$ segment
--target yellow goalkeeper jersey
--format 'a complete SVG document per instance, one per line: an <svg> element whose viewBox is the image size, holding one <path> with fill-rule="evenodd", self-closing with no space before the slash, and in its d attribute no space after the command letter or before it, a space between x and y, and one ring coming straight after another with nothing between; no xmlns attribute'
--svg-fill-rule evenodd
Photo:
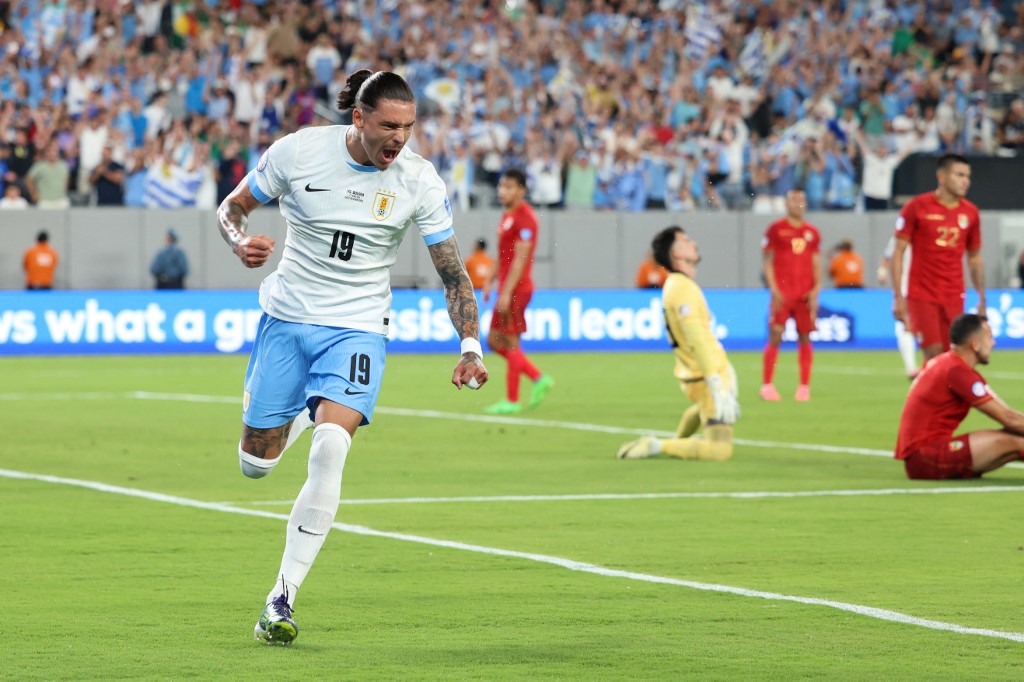
<svg viewBox="0 0 1024 682"><path fill-rule="evenodd" d="M666 327L676 360L675 374L680 380L689 381L702 379L706 376L725 370L728 366L728 361L724 348L712 332L710 311L702 291L695 281L682 273L672 272L663 286L663 302Z"/></svg>

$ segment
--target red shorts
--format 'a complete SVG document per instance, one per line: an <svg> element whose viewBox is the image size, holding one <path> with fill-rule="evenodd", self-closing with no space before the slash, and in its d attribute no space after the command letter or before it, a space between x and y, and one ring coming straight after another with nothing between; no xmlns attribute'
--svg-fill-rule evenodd
<svg viewBox="0 0 1024 682"><path fill-rule="evenodd" d="M943 351L950 349L949 332L952 321L963 312L963 302L959 300L945 303L939 303L914 299L907 299L907 307L908 327L921 347L932 345L941 344Z"/></svg>
<svg viewBox="0 0 1024 682"><path fill-rule="evenodd" d="M490 327L491 331L507 335L520 335L528 331L525 316L526 307L532 297L533 289L516 289L512 294L510 308L505 314L501 315L494 313L492 317Z"/></svg>
<svg viewBox="0 0 1024 682"><path fill-rule="evenodd" d="M816 329L816 321L811 318L809 302L806 297L796 297L794 298L785 298L777 305L772 305L770 312L769 325L773 327L784 327L786 322L790 317L795 320L797 333L808 334Z"/></svg>
<svg viewBox="0 0 1024 682"><path fill-rule="evenodd" d="M941 439L925 443L917 447L903 460L908 478L918 480L936 480L977 478L982 475L973 471L973 464L968 434L951 439Z"/></svg>

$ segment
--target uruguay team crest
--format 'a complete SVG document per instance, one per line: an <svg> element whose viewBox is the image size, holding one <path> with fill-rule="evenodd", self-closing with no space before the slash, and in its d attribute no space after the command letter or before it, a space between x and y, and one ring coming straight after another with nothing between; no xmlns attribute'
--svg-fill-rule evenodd
<svg viewBox="0 0 1024 682"><path fill-rule="evenodd" d="M375 195L372 208L374 218L379 221L384 221L391 215L397 195L385 190L378 190Z"/></svg>
<svg viewBox="0 0 1024 682"><path fill-rule="evenodd" d="M967 229L969 222L968 216L959 213L958 218L958 224L961 229Z"/></svg>

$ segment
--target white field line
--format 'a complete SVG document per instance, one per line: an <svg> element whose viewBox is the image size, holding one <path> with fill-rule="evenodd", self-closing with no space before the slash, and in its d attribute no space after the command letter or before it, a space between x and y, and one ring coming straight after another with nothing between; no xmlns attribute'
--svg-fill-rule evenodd
<svg viewBox="0 0 1024 682"><path fill-rule="evenodd" d="M719 584L692 581L616 569L554 556L516 551L400 533L388 532L351 524L334 523L332 527L339 531L359 535L403 541L444 548L537 562L594 575L729 594L743 597L827 607L885 621L960 634L998 638L1024 643L1024 633L1019 633L972 627L917 617L890 610L831 600L769 592ZM0 469L0 477L73 486L187 507L287 521L289 515L235 507L221 503L209 502L89 481Z"/></svg>
<svg viewBox="0 0 1024 682"><path fill-rule="evenodd" d="M849 375L894 376L905 376L904 370L895 365L892 369L883 369L875 367L847 366L832 366L815 362L813 369L815 373L821 372L829 374ZM985 369L983 373L986 378L993 379L1019 380L1024 379L1024 373L1016 372ZM909 382L905 383L909 388Z"/></svg>
<svg viewBox="0 0 1024 682"><path fill-rule="evenodd" d="M443 412L434 410L419 410L403 408L377 407L377 413L418 418L443 419L461 421L561 429L622 435L650 435L669 438L674 432L611 426L576 422ZM129 399L224 404L240 404L241 399L236 397L199 394L129 391L130 392L42 393L0 393L0 401L41 400L100 400ZM756 440L736 438L734 444L755 447L797 450L838 454L850 454L890 458L893 451L887 450L817 444ZM1024 462L1016 462L1005 465L1010 468L1024 468Z"/></svg>
<svg viewBox="0 0 1024 682"><path fill-rule="evenodd" d="M779 498L846 497L871 496L1000 493L1024 493L1024 485L1015 486L869 489L802 491L676 492L654 493L600 493L592 494L479 496L342 499L340 504L351 505L446 503L540 502L549 501L697 499L756 499ZM244 502L256 506L289 506L293 504L293 499Z"/></svg>
<svg viewBox="0 0 1024 682"><path fill-rule="evenodd" d="M391 498L340 500L343 505L511 502L665 499L709 499L722 498L745 499L823 497L828 496L843 497L893 495L1023 492L1024 486L992 486L988 487L904 488L808 491L696 492L578 494ZM488 422L527 426L547 427L630 435L646 433L668 437L672 432L657 432L572 422L550 421L483 415L474 415L396 408L378 407L378 412L403 416ZM18 400L26 398L71 400L76 399L108 400L123 399L161 400L206 403L237 404L241 401L235 397L194 394L144 392L138 391L125 393L12 393L0 394L0 400ZM892 457L891 451L823 445L735 439L736 444L756 447L777 448L886 457ZM294 500L268 500L247 502L254 506L291 506ZM1013 463L1008 466L1021 468L1024 464Z"/></svg>

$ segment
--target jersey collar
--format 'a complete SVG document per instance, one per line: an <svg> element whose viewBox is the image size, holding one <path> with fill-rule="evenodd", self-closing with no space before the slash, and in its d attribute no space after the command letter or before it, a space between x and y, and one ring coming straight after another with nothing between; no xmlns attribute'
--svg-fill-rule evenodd
<svg viewBox="0 0 1024 682"><path fill-rule="evenodd" d="M344 161L352 170L363 173L373 173L381 171L376 166L372 165L367 166L355 162L347 148L347 131L352 126L343 126L343 133L340 139L340 153Z"/></svg>

